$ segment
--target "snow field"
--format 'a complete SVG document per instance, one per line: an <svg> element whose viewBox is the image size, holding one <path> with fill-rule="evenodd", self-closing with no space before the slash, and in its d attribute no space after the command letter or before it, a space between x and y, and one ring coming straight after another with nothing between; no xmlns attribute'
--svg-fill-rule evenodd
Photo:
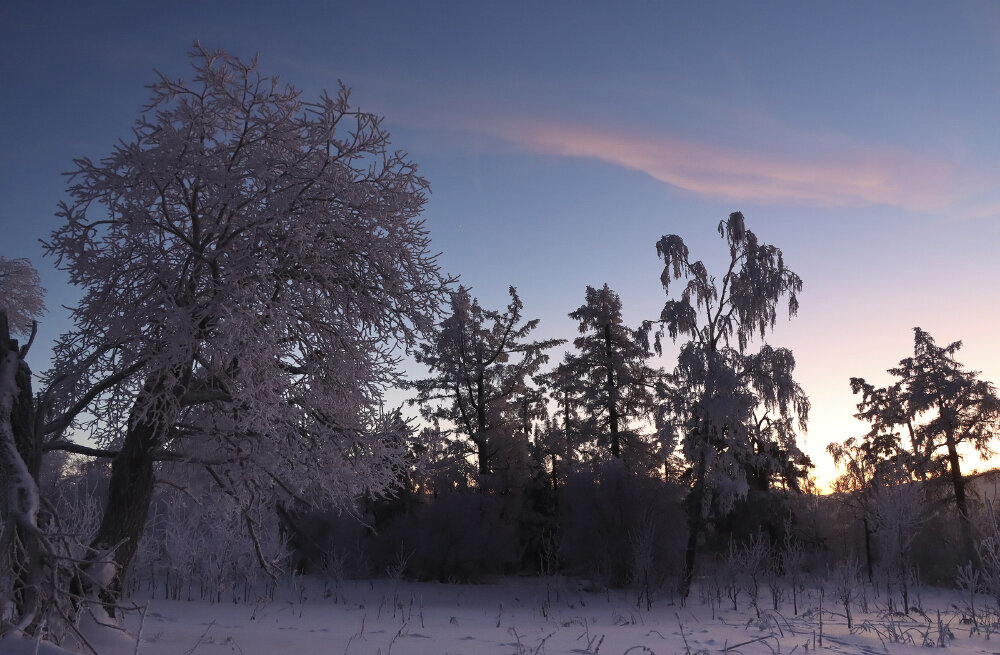
<svg viewBox="0 0 1000 655"><path fill-rule="evenodd" d="M312 579L283 587L275 599L246 604L134 599L145 610L127 615L123 632L89 624L82 630L103 655L325 654L340 655L615 655L782 654L818 652L857 655L927 653L926 647L944 647L956 655L1000 652L1000 636L962 622L962 594L952 590L923 589L919 595L920 609L909 614L890 613L869 587L866 612L860 599L852 609L854 629L848 631L845 613L829 588L821 600L818 588L806 589L798 616L793 616L789 602L778 613L762 600L761 618L743 597L734 612L731 600L723 595L721 606L697 586L685 607L671 600L668 590L655 595L651 609L639 604L636 590L582 590L592 586L571 578L508 578L489 585L458 585L387 580L328 582ZM31 643L2 642L0 653L32 653ZM60 652L42 647L38 653ZM992 601L982 598L983 608Z"/></svg>

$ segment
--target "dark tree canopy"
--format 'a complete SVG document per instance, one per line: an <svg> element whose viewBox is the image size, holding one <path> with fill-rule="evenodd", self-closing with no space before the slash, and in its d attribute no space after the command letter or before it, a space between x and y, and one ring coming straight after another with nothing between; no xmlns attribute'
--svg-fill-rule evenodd
<svg viewBox="0 0 1000 655"><path fill-rule="evenodd" d="M480 475L492 474L505 441L525 422L519 402L531 394L531 379L549 359L546 350L563 342L559 340L528 341L528 337L538 324L538 319L523 321L523 305L514 287L508 288L511 300L504 312L484 309L465 287L461 287L451 295L451 313L442 322L430 343L421 344L416 352L417 361L426 365L434 376L411 383L427 420L444 420L454 427L454 431L470 443L477 459Z"/></svg>
<svg viewBox="0 0 1000 655"><path fill-rule="evenodd" d="M575 350L568 353L561 365L575 380L579 401L585 409L588 419L584 427L587 438L600 442L615 459L632 460L636 463L650 462L648 446L637 432L637 424L650 419L653 412L653 389L658 375L645 363L652 355L645 333L631 329L623 323L621 298L605 284L602 288L586 287L585 304L568 315L578 322L579 335L573 342Z"/></svg>
<svg viewBox="0 0 1000 655"><path fill-rule="evenodd" d="M982 456L992 456L991 444L1000 431L1000 399L993 384L979 378L979 373L967 370L955 357L962 344L958 341L939 347L929 333L916 326L914 330L914 354L887 371L897 379L893 384L878 389L861 378L851 378L851 388L861 396L856 417L871 424L871 430L860 440L852 438L841 444L829 444L828 451L847 468L840 484L873 488L946 475L950 478L967 556L973 556L973 536L965 482L962 472L960 446L967 445Z"/></svg>

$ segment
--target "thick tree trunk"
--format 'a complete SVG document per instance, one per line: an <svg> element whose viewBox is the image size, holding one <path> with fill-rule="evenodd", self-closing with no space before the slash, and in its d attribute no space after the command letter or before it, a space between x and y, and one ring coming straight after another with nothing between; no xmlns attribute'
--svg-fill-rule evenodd
<svg viewBox="0 0 1000 655"><path fill-rule="evenodd" d="M91 545L98 557L114 548L111 560L115 566L115 572L109 583L101 592L101 599L109 606L109 615L114 613L110 607L121 598L124 578L133 559L144 530L153 494L154 484L154 461L153 457L155 426L143 424L129 430L122 449L113 461L107 502L101 524ZM97 582L104 582L106 578L100 576Z"/></svg>
<svg viewBox="0 0 1000 655"><path fill-rule="evenodd" d="M113 605L122 597L124 579L136 552L146 524L155 486L154 468L155 455L172 423L172 399L166 396L171 393L159 383L147 383L134 406L122 447L113 461L107 501L102 521L92 542L91 569L86 571L100 588L100 596L109 614L114 615ZM103 564L114 564L113 575L108 576Z"/></svg>
<svg viewBox="0 0 1000 655"><path fill-rule="evenodd" d="M40 506L35 526L18 526L17 539L22 546L24 559L16 583L17 594L15 598L20 616L34 615L35 619L26 632L34 635L39 623L48 607L43 607L50 601L53 589L46 594L41 588L46 572L52 569L46 559L41 542L42 537L38 530L48 519L42 516L43 512ZM16 447L26 466L28 472L37 487L39 483L42 453L41 438L35 422L35 411L31 381L31 371L24 360L20 358L15 380L18 392L12 412L12 429Z"/></svg>
<svg viewBox="0 0 1000 655"><path fill-rule="evenodd" d="M108 585L101 593L101 599L110 605L121 599L124 578L137 550L138 543L142 536L148 515L154 488L154 458L156 426L144 423L129 430L122 448L113 461L107 502L101 524L91 545L99 557L114 548L111 558L116 570ZM105 577L94 572L98 582L104 582Z"/></svg>
<svg viewBox="0 0 1000 655"><path fill-rule="evenodd" d="M480 476L485 476L492 473L492 464L490 454L490 445L484 439L476 442L476 446L478 466L478 471Z"/></svg>
<svg viewBox="0 0 1000 655"><path fill-rule="evenodd" d="M18 391L18 395L15 401L12 416L12 427L17 449L25 463L31 476L38 483L42 456L41 437L36 425L36 418L31 380L32 373L25 361L20 358L15 380Z"/></svg>

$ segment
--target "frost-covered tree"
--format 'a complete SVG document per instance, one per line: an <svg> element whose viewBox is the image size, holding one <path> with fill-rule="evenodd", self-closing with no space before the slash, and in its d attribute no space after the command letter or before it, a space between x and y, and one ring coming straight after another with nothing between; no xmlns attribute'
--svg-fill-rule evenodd
<svg viewBox="0 0 1000 655"><path fill-rule="evenodd" d="M448 281L439 273L420 214L428 186L404 153L392 150L380 117L352 108L346 87L307 102L297 90L259 72L258 64L196 46L192 54L194 77L187 81L160 76L131 135L102 160L78 159L59 216L65 221L46 242L46 250L86 293L73 312L74 327L57 341L54 368L46 374L47 448L113 457L109 497L93 546L98 551L112 551L117 570L104 597L114 598L142 535L153 492L157 461L189 462L200 466L245 509L279 494L305 502L348 502L364 493L383 493L406 464L402 422L381 410L384 389L400 382L398 355L433 327ZM70 427L98 442L99 450L70 443L64 435ZM251 536L257 531L252 512L244 511L244 525Z"/></svg>
<svg viewBox="0 0 1000 655"><path fill-rule="evenodd" d="M850 437L843 442L827 444L827 452L832 456L835 465L843 471L834 482L834 490L840 495L840 499L859 516L863 529L867 576L869 581L873 580L875 558L873 539L884 523L881 517L890 515L886 508L886 498L903 497L908 492L897 490L899 486L906 485L914 479L914 458L902 446L898 433L885 430L880 418L873 420L873 429L862 438ZM871 409L874 396L866 392L863 399L858 405L860 418ZM892 406L880 401L878 407L887 408ZM884 394L876 394L884 400L888 397Z"/></svg>
<svg viewBox="0 0 1000 655"><path fill-rule="evenodd" d="M0 306L0 637L10 629L27 632L36 620L41 605L42 537L39 525L40 496L37 481L37 467L32 474L31 460L34 449L30 441L25 439L25 424L33 420L29 370L24 361L24 352L11 337L6 310Z"/></svg>
<svg viewBox="0 0 1000 655"><path fill-rule="evenodd" d="M417 392L416 400L426 420L444 420L471 446L470 453L475 455L480 476L494 473L505 443L521 426L518 401L528 394L532 377L549 358L545 351L562 342L558 340L528 341L528 335L538 326L538 319L523 321L523 305L514 287L508 288L511 300L504 312L484 309L465 287L461 287L451 295L451 312L443 321L430 343L420 344L415 358L430 370L432 377L410 383Z"/></svg>
<svg viewBox="0 0 1000 655"><path fill-rule="evenodd" d="M575 350L567 354L563 364L578 381L580 397L588 417L586 426L587 436L608 448L613 459L623 459L623 444L627 444L632 450L641 451L644 445L635 431L636 423L651 417L654 409L653 388L657 375L645 362L652 355L646 335L625 325L622 316L622 304L619 296L605 284L602 288L586 287L585 304L568 315L578 322L579 337L574 340ZM636 462L649 461L643 454L629 452L625 458Z"/></svg>
<svg viewBox="0 0 1000 655"><path fill-rule="evenodd" d="M698 543L710 504L724 511L747 493L750 483L782 480L794 487L804 467L811 465L795 444L795 427L804 430L810 403L793 377L794 359L790 350L765 345L756 353L748 351L752 338L764 338L777 321L777 304L787 296L789 316L795 314L802 279L786 267L780 249L759 242L753 232L745 228L743 215L737 211L719 223L718 231L729 247L730 262L721 279L710 274L702 261L692 261L684 241L677 235L662 236L655 248L665 264L660 280L669 295L676 280L687 280L678 297L665 303L655 341L658 349L664 332L676 341L684 338L676 367L659 390L662 402L657 421L662 434L678 443L689 467L686 476L691 487L688 502L689 533L680 593L686 597L692 580Z"/></svg>
<svg viewBox="0 0 1000 655"><path fill-rule="evenodd" d="M923 479L926 475L947 472L954 494L965 557L974 557L972 528L959 447L965 443L982 456L992 455L990 444L1000 432L1000 399L993 384L979 378L979 372L966 370L954 357L962 344L958 341L942 347L925 331L917 327L914 331L914 355L903 360L888 372L898 380L886 388L875 388L859 378L852 378L852 387L863 396L858 417L871 421L874 432L880 431L886 435L883 439L895 439L895 448L911 462L910 467L916 477ZM907 451L902 443L899 431L904 426L911 450Z"/></svg>
<svg viewBox="0 0 1000 655"><path fill-rule="evenodd" d="M0 636L12 629L36 635L44 628L45 616L55 600L50 590L45 588L46 567L51 564L51 550L40 528L41 503L38 484L41 460L41 448L37 438L35 405L32 390L32 373L26 361L37 327L35 320L44 310L42 287L37 272L26 259L8 259L0 256ZM25 335L28 343L19 344L14 335Z"/></svg>
<svg viewBox="0 0 1000 655"><path fill-rule="evenodd" d="M41 285L38 273L27 259L8 259L0 256L0 311L3 315L3 330L0 334L0 356L7 354L11 359L9 372L15 376L9 380L8 391L14 394L9 420L17 451L24 460L30 474L37 481L40 464L41 452L36 433L35 422L35 411L31 381L32 373L26 362L26 356L33 342L37 327L36 319L45 311L43 299L45 291ZM20 345L13 337L20 336L27 337L27 342Z"/></svg>
<svg viewBox="0 0 1000 655"><path fill-rule="evenodd" d="M11 334L28 336L31 332L33 323L45 310L43 299L45 291L41 284L38 272L27 259L10 259L0 256L0 307L6 310Z"/></svg>
<svg viewBox="0 0 1000 655"><path fill-rule="evenodd" d="M871 428L865 435L828 444L827 451L842 472L834 482L834 490L841 494L842 501L856 512L862 522L868 579L872 582L874 567L873 539L880 528L880 515L885 515L885 499L907 493L894 489L916 479L924 480L930 472L930 463L919 447L912 417L907 414L902 397L903 388L899 383L878 389L861 378L851 378L852 391L860 396L855 417L870 424ZM913 450L907 449L907 441Z"/></svg>

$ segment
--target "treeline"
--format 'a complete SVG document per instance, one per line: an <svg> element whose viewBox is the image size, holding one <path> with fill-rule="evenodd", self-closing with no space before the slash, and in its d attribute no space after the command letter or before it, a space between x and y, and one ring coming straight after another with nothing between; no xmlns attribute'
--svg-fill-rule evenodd
<svg viewBox="0 0 1000 655"><path fill-rule="evenodd" d="M826 574L831 566L856 567L860 578L884 587L905 609L909 590L924 582L953 584L958 565L979 566L980 525L989 525L991 509L968 490L954 450L965 442L984 454L996 430L997 406L994 388L954 360L960 343L938 348L928 333L916 328L914 354L890 370L898 382L879 389L856 377L851 383L859 397L858 417L871 425L869 434L828 446L843 471L833 496L819 497L808 474L812 464L795 444L808 416L809 401L794 379L792 352L765 345L755 352L748 345L775 320L774 301L787 294L792 312L801 281L783 266L780 250L759 243L737 212L719 226L732 254L727 273L717 282L699 262L690 262L681 238L666 236L659 243L668 294L673 280L685 281L678 299L667 299L660 321L629 327L623 323L621 297L607 286L587 287L583 305L569 313L580 329L561 361L550 365L547 352L565 341L531 339L538 322L526 319L515 288L504 311L484 309L462 286L450 295L450 311L416 353L431 375L410 383L425 426L406 441L409 465L399 469L396 487L388 497L367 497L345 515L296 504L277 505L277 528L287 541L287 566L340 578L389 575L425 580L474 582L516 573L581 575L609 586L667 587L686 598L699 560L727 560L762 548L773 575ZM676 369L668 371L649 366L662 338L683 339ZM192 569L142 554L138 568L150 580ZM173 503L185 502L175 491Z"/></svg>

